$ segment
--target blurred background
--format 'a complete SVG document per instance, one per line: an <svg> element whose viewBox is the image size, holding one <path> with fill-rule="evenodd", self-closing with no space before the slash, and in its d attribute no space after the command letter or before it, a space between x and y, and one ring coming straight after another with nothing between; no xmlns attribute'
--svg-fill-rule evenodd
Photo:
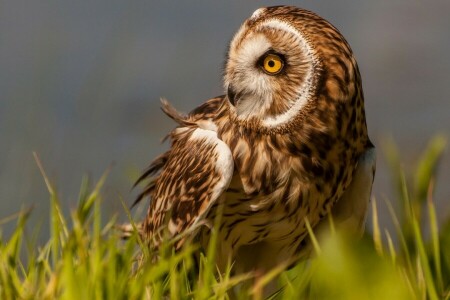
<svg viewBox="0 0 450 300"><path fill-rule="evenodd" d="M47 190L32 155L33 150L38 154L51 180L56 186L66 212L75 207L82 178L87 173L96 181L109 166L113 165L104 189L104 216L118 215L120 220L126 219L121 199L130 205L137 192L130 189L135 179L154 157L167 148L159 142L174 125L159 109L159 97L167 97L180 111L188 111L211 97L222 94L221 74L227 46L233 34L244 20L258 7L279 4L272 1L125 1L121 0L83 1L15 1L0 1L0 220L30 206L34 206L31 223L39 227L45 236L48 231L49 199ZM450 136L450 0L418 1L414 0L344 1L284 1L314 11L339 28L354 50L362 74L370 136L378 149L378 165L373 194L382 203L383 198L395 199L392 182L382 150L386 140L391 139L398 145L406 170L412 169L429 139L438 132ZM435 197L440 219L449 215L450 183L450 158L448 153L441 162ZM381 226L389 226L389 215L382 206ZM3 232L15 225L10 223L3 226Z"/></svg>

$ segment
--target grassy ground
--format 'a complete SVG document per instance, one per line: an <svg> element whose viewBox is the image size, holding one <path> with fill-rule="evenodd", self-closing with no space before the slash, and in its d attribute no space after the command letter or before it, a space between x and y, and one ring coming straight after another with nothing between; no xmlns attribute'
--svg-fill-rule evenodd
<svg viewBox="0 0 450 300"><path fill-rule="evenodd" d="M402 173L397 151L389 146L386 155L392 168L393 180L398 189L398 200L402 205L402 211L397 215L388 201L395 229L392 233L382 228L378 224L377 200L372 200L372 232L359 241L351 240L343 233L332 231L328 237L316 245L314 258L301 262L294 268L287 271L281 266L252 285L238 285L253 275L232 276L228 273L216 274L213 245L201 259L198 273L191 254L198 250L193 246L187 248L180 253L167 255L168 249L162 249L162 259L156 262L146 261L138 266L136 259L139 253L149 256L148 250L140 244L136 236L126 241L121 240L115 228L115 220L102 221L100 208L102 177L95 187L90 187L87 180L82 185L77 209L68 216L63 217L57 196L52 185L44 175L51 199L51 237L45 245L37 248L32 238L23 234L30 211L23 211L15 218L17 225L13 234L6 240L0 233L0 299L207 299L228 299L230 289L238 299L260 299L263 286L276 277L283 290L275 297L284 299L450 299L450 220L445 220L439 228L433 201L433 184L437 166L446 142L441 136L433 139L417 165L416 171L408 178ZM0 226L8 220L0 220Z"/></svg>

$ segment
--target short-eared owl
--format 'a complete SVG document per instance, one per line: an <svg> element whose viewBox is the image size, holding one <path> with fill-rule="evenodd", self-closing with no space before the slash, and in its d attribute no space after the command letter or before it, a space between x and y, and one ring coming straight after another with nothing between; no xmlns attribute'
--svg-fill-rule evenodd
<svg viewBox="0 0 450 300"><path fill-rule="evenodd" d="M167 102L163 101L163 110L179 124L170 134L171 148L155 160L137 182L148 181L148 185L137 200L150 196L150 207L143 225L144 238L156 248L163 238L181 236L175 245L178 249L190 238L205 246L218 211L222 216L218 228L218 266L222 267L232 260L236 271L264 270L299 256L308 243L307 222L315 231L331 212L335 222L355 231L362 231L375 169L375 151L367 132L362 85L357 63L347 42L335 27L314 13L291 6L278 6L257 9L242 25L230 43L225 67L224 82L225 95L210 99L187 115L178 114Z"/></svg>

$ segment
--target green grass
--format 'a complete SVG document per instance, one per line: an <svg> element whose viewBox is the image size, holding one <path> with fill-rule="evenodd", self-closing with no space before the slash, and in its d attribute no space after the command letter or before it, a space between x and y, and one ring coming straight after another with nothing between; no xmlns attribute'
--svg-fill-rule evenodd
<svg viewBox="0 0 450 300"><path fill-rule="evenodd" d="M240 299L260 299L265 284L276 278L283 289L277 298L285 299L450 299L450 220L443 221L439 227L433 197L436 170L445 147L445 139L437 136L431 142L409 177L405 176L400 163L398 152L392 144L388 146L385 154L392 169L392 179L398 191L398 201L401 205L401 213L395 213L391 202L387 201L395 229L390 231L380 226L377 207L381 201L372 200L372 233L368 233L358 242L343 233L333 231L325 238L316 244L314 257L287 271L281 266L253 284L240 284L252 277L251 273L232 277L229 272L217 274L214 262L215 247L214 236L211 246L201 258L198 272L192 257L199 249L193 245L176 254L172 252L168 246L161 249L159 260L145 259L152 256L135 234L128 241L122 241L114 220L102 220L100 207L102 186L106 175L92 188L85 179L80 190L78 207L68 216L64 216L54 188L46 176L38 160L50 195L51 207L51 232L49 241L43 246L34 245L33 238L24 233L30 211L23 211L13 219L17 222L14 233L7 238L0 234L0 299L217 299L228 299L231 294ZM0 220L0 225L9 220ZM124 212L130 215L125 207Z"/></svg>

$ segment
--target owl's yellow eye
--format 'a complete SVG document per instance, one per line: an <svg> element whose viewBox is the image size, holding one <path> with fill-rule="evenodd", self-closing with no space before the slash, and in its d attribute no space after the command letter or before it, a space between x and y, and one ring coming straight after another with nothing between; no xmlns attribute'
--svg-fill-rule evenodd
<svg viewBox="0 0 450 300"><path fill-rule="evenodd" d="M270 75L274 75L277 74L283 69L284 63L283 59L278 55L274 54L267 54L264 58L262 65L263 70Z"/></svg>

